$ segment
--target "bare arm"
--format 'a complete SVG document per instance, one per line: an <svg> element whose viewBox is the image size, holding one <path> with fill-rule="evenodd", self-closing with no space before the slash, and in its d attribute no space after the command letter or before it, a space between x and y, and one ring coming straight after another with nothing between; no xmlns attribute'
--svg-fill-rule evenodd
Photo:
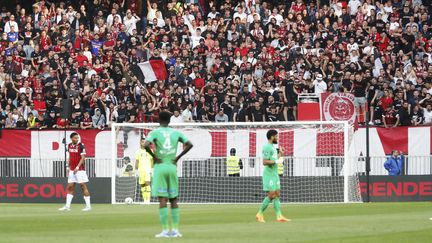
<svg viewBox="0 0 432 243"><path fill-rule="evenodd" d="M263 159L263 165L274 165L275 163L275 161L266 159Z"/></svg>
<svg viewBox="0 0 432 243"><path fill-rule="evenodd" d="M151 143L147 141L145 141L144 147L147 152L152 156L155 163L159 163L161 162L159 158L158 159L152 150L151 151L150 145Z"/></svg>
<svg viewBox="0 0 432 243"><path fill-rule="evenodd" d="M398 114L397 119L397 120L393 127L397 127L399 124L400 120L400 116Z"/></svg>
<svg viewBox="0 0 432 243"><path fill-rule="evenodd" d="M176 158L174 162L176 165L177 163L177 161L192 149L193 145L190 141L187 141L185 144L185 148L183 150Z"/></svg>
<svg viewBox="0 0 432 243"><path fill-rule="evenodd" d="M85 155L83 154L82 153L81 158L77 166L76 167L75 169L74 167L74 173L76 174L78 171L80 166L83 165L83 164L85 160Z"/></svg>

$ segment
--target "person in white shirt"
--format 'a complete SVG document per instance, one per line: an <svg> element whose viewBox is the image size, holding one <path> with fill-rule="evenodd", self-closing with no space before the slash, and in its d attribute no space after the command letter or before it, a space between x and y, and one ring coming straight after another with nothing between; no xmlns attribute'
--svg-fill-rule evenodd
<svg viewBox="0 0 432 243"><path fill-rule="evenodd" d="M240 21L244 23L245 21L246 23L247 18L247 14L243 12L243 7L239 6L237 9L237 11L238 12L234 13L233 17L234 21L236 18L240 18Z"/></svg>
<svg viewBox="0 0 432 243"><path fill-rule="evenodd" d="M15 21L15 17L14 15L10 15L9 21L6 22L4 26L4 32L7 33L11 32L12 26L14 27L15 32L19 32L19 30L17 22Z"/></svg>
<svg viewBox="0 0 432 243"><path fill-rule="evenodd" d="M428 125L432 124L432 105L430 104L426 105L426 108L423 108L424 124L428 124Z"/></svg>
<svg viewBox="0 0 432 243"><path fill-rule="evenodd" d="M201 35L201 29L198 28L196 31L196 35L192 35L190 38L191 44L192 44L192 48L194 48L200 45L200 41L203 40L204 42L204 38Z"/></svg>
<svg viewBox="0 0 432 243"><path fill-rule="evenodd" d="M182 112L182 116L183 122L193 122L193 117L192 113L193 107L192 103L189 103L185 110Z"/></svg>
<svg viewBox="0 0 432 243"><path fill-rule="evenodd" d="M250 24L254 22L255 21L260 21L261 19L260 15L257 13L255 7L251 7L251 12L248 16L247 19L247 23Z"/></svg>
<svg viewBox="0 0 432 243"><path fill-rule="evenodd" d="M339 17L342 15L342 3L337 0L333 0L331 4L330 5L331 8L334 9L336 16Z"/></svg>
<svg viewBox="0 0 432 243"><path fill-rule="evenodd" d="M113 8L110 15L108 15L107 19L106 23L107 21L107 26L109 29L112 25L115 17L117 16L119 18L120 24L122 21L121 17L118 13L117 15L117 10L114 8Z"/></svg>
<svg viewBox="0 0 432 243"><path fill-rule="evenodd" d="M224 113L223 109L220 109L216 115L215 116L215 122L228 122L229 120L228 116Z"/></svg>
<svg viewBox="0 0 432 243"><path fill-rule="evenodd" d="M183 119L181 115L180 117L180 113L178 109L176 109L173 114L173 116L171 116L170 121L171 124L179 123L183 123Z"/></svg>
<svg viewBox="0 0 432 243"><path fill-rule="evenodd" d="M275 8L274 8L270 17L269 18L269 22L271 18L274 18L276 20L276 24L279 26L282 21L283 23L283 19L282 15L279 14L277 9Z"/></svg>
<svg viewBox="0 0 432 243"><path fill-rule="evenodd" d="M209 18L214 19L219 15L220 15L220 13L216 11L216 7L214 6L211 7L211 12L208 12L210 13L206 16Z"/></svg>
<svg viewBox="0 0 432 243"><path fill-rule="evenodd" d="M374 48L373 41L374 40L370 39L367 46L364 48L363 49L363 54L364 54L368 56L372 55L374 52L375 46Z"/></svg>
<svg viewBox="0 0 432 243"><path fill-rule="evenodd" d="M355 41L353 37L350 37L349 43L347 44L347 48L349 52L356 50L360 49L359 48L358 44Z"/></svg>
<svg viewBox="0 0 432 243"><path fill-rule="evenodd" d="M328 92L327 91L327 85L323 78L322 74L318 74L316 78L313 82L312 84L314 88L314 93L318 95L322 93Z"/></svg>
<svg viewBox="0 0 432 243"><path fill-rule="evenodd" d="M157 18L156 14L157 10L157 4L155 3L150 3L150 0L147 0L147 6L148 10L147 17L147 21L153 21L153 19Z"/></svg>
<svg viewBox="0 0 432 243"><path fill-rule="evenodd" d="M357 14L358 10L358 9L362 4L360 0L350 0L348 4L348 6L350 9L350 15L352 15L352 16Z"/></svg>
<svg viewBox="0 0 432 243"><path fill-rule="evenodd" d="M133 35L133 30L136 30L136 22L137 24L140 20L140 18L135 14L136 13L132 14L131 10L127 10L126 12L126 16L124 17L123 22L125 26L126 31L129 35Z"/></svg>

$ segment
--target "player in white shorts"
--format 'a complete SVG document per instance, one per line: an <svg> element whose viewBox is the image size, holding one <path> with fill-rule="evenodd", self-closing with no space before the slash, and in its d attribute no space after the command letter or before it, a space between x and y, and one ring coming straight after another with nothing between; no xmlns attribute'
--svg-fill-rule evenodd
<svg viewBox="0 0 432 243"><path fill-rule="evenodd" d="M90 195L86 184L89 180L85 170L85 157L86 153L85 148L83 144L79 142L79 137L78 133L72 133L70 136L72 143L68 144L67 149L69 154L68 173L68 181L66 201L66 205L59 209L61 211L70 211L70 206L73 198L75 186L76 183L80 184L83 193L84 199L86 206L82 211L91 211Z"/></svg>

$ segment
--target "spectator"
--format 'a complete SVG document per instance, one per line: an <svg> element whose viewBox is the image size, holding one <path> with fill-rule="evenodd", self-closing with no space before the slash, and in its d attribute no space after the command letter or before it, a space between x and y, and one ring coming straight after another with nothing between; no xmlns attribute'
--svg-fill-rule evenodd
<svg viewBox="0 0 432 243"><path fill-rule="evenodd" d="M17 120L13 117L13 113L8 113L8 115L5 121L5 128L16 128L17 122Z"/></svg>
<svg viewBox="0 0 432 243"><path fill-rule="evenodd" d="M21 115L20 114L16 122L16 128L21 129L26 129L27 125L27 120L26 122L25 118Z"/></svg>
<svg viewBox="0 0 432 243"><path fill-rule="evenodd" d="M183 110L182 115L182 121L185 122L193 122L193 114L192 116L193 104L191 103L189 103L186 108L186 109Z"/></svg>
<svg viewBox="0 0 432 243"><path fill-rule="evenodd" d="M13 14L9 16L9 20L5 23L4 28L4 32L7 33L11 32L12 29L15 29L13 30L17 32L19 31L19 27L17 22L15 20L15 14L14 16Z"/></svg>
<svg viewBox="0 0 432 243"><path fill-rule="evenodd" d="M34 113L30 113L28 114L27 123L27 129L32 129L36 128L37 123L36 122L36 117L32 114Z"/></svg>
<svg viewBox="0 0 432 243"><path fill-rule="evenodd" d="M219 109L219 110L215 117L215 122L228 122L229 120L228 116L225 114L223 109Z"/></svg>
<svg viewBox="0 0 432 243"><path fill-rule="evenodd" d="M425 106L427 107L425 108L423 108L423 112L424 124L428 124L428 125L432 124L432 105L430 104L429 104Z"/></svg>
<svg viewBox="0 0 432 243"><path fill-rule="evenodd" d="M251 108L250 114L252 122L261 122L265 121L265 112L261 105L258 101L256 101L254 106L255 107Z"/></svg>
<svg viewBox="0 0 432 243"><path fill-rule="evenodd" d="M318 95L322 93L327 92L327 85L323 78L322 74L318 74L316 77L316 79L312 82L311 87L314 87L314 93Z"/></svg>
<svg viewBox="0 0 432 243"><path fill-rule="evenodd" d="M412 120L410 116L410 109L409 105L407 101L404 101L401 108L399 109L398 114L399 119L401 127L402 126L409 126L413 124L411 122Z"/></svg>
<svg viewBox="0 0 432 243"><path fill-rule="evenodd" d="M48 113L50 114L44 118L42 127L40 128L43 129L47 129L55 128L56 119L55 121L56 114L54 110L52 110Z"/></svg>
<svg viewBox="0 0 432 243"><path fill-rule="evenodd" d="M355 74L355 81L353 85L352 86L352 92L354 93L355 99L354 101L356 110L357 118L358 121L361 121L360 118L361 114L363 116L361 117L366 117L366 94L368 87L368 85L364 78L359 74Z"/></svg>
<svg viewBox="0 0 432 243"><path fill-rule="evenodd" d="M401 175L403 174L404 162L404 155L402 154L399 155L399 151L395 150L393 150L391 156L389 156L384 164L384 167L388 172L390 176L394 176Z"/></svg>
<svg viewBox="0 0 432 243"><path fill-rule="evenodd" d="M400 125L422 124L423 119L430 124L426 113L428 104L432 104L431 40L428 2L417 1L401 4L388 1L384 4L357 0L320 2L317 7L315 1L251 1L234 6L237 2L224 1L208 6L202 1L175 2L150 0L145 7L130 1L117 2L108 0L100 4L84 6L72 1L69 5L57 2L31 1L33 11L29 14L23 9L16 14L14 9L6 9L1 24L0 52L4 54L0 60L0 102L5 120L0 126L5 127L10 112L17 122L19 116L23 116L26 122L30 108L36 120L39 112L50 121L50 110L60 111L59 100L72 97L81 113L99 108L108 125L112 122L152 122L154 115L163 110L180 111L184 121L213 121L221 108L230 121L253 121L296 120L298 93L353 92L359 116L365 115L365 108L370 107L371 124L380 125L388 106L394 106L394 116L399 115ZM161 59L166 65L167 79L146 83L138 63ZM77 120L71 125L55 118L54 125L75 126L85 118L76 113ZM256 101L260 107L256 111ZM408 110L404 106L408 101Z"/></svg>
<svg viewBox="0 0 432 243"><path fill-rule="evenodd" d="M393 108L393 106L387 106L387 107L382 116L382 121L385 128L396 127L399 125L400 119L399 115Z"/></svg>
<svg viewBox="0 0 432 243"><path fill-rule="evenodd" d="M424 119L422 110L419 105L415 105L412 110L411 115L411 121L412 125L416 126L420 125L424 123Z"/></svg>
<svg viewBox="0 0 432 243"><path fill-rule="evenodd" d="M82 119L80 124L80 128L83 129L83 130L92 128L93 126L92 117L91 119L88 111L85 111L84 114L83 119Z"/></svg>
<svg viewBox="0 0 432 243"><path fill-rule="evenodd" d="M93 128L96 128L102 130L105 128L106 122L105 117L102 113L101 115L101 110L98 108L95 109L95 113L92 117L92 122Z"/></svg>
<svg viewBox="0 0 432 243"><path fill-rule="evenodd" d="M170 123L174 124L177 123L181 123L183 122L183 118L180 114L180 112L177 108L176 110L174 110L173 114L170 119Z"/></svg>

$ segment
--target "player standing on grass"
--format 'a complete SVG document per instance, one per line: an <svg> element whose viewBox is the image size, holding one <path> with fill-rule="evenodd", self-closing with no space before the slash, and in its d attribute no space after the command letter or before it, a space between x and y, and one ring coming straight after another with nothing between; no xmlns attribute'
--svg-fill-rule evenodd
<svg viewBox="0 0 432 243"><path fill-rule="evenodd" d="M283 216L281 211L280 196L280 181L278 173L278 154L277 150L274 145L278 143L278 132L275 130L269 130L267 133L268 144L267 142L263 147L262 153L263 159L263 163L265 167L263 173L262 179L263 183L263 189L267 194L263 201L261 206L256 216L256 221L263 223L265 222L263 214L269 204L273 201L273 206L276 213L277 221L280 222L286 222L291 221Z"/></svg>
<svg viewBox="0 0 432 243"><path fill-rule="evenodd" d="M66 200L66 205L59 209L59 211L70 211L70 207L73 197L76 182L79 183L82 190L86 206L82 211L91 211L90 199L90 195L86 183L89 181L85 169L84 165L86 152L83 144L79 142L79 137L78 133L73 132L70 136L72 143L68 144L67 149L69 153L68 176L68 180Z"/></svg>
<svg viewBox="0 0 432 243"><path fill-rule="evenodd" d="M139 183L141 190L144 202L144 203L148 204L150 203L151 195L151 185L150 187L151 179L151 170L153 166L153 159L150 154L146 151L144 146L145 144L145 138L141 138L140 141L140 149L137 150L135 154L135 169L138 171Z"/></svg>
<svg viewBox="0 0 432 243"><path fill-rule="evenodd" d="M152 184L152 195L159 197L159 210L160 222L162 226L162 232L156 235L157 238L170 237L182 237L178 230L179 220L179 210L177 202L178 192L177 161L190 150L193 146L182 133L173 129L168 127L171 115L168 112L164 111L159 114L160 128L156 129L149 133L148 137L146 138L144 146L147 152L153 157L154 163L154 170ZM171 234L169 230L169 223L167 203L169 201L171 205ZM177 153L178 142L182 142L185 146L182 152L178 156ZM155 152L154 154L150 147L151 143L155 145Z"/></svg>

